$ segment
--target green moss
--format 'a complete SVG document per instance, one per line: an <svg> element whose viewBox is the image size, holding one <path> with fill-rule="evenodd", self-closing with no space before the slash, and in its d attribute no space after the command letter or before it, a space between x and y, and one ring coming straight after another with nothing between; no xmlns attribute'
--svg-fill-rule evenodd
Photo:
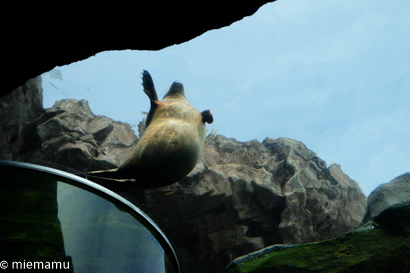
<svg viewBox="0 0 410 273"><path fill-rule="evenodd" d="M344 234L335 238L317 243L305 244L275 251L256 259L244 262L231 266L227 269L226 273L238 273L251 272L255 273L270 272L362 272L370 273L373 272L409 272L410 264L410 214L409 205L393 208L380 219L376 219L376 223L371 222L366 224L364 228ZM392 221L393 226L387 225L381 225L377 221L385 223Z"/></svg>

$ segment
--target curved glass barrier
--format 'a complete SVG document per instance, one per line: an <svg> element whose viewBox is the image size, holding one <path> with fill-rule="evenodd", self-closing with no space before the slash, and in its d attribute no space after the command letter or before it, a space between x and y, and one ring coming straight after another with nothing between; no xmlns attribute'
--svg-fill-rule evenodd
<svg viewBox="0 0 410 273"><path fill-rule="evenodd" d="M118 195L88 180L54 169L31 164L0 160L0 269L18 270L51 269L66 272L144 272L163 273L180 272L178 263L174 250L165 236L155 224L145 214L132 204Z"/></svg>

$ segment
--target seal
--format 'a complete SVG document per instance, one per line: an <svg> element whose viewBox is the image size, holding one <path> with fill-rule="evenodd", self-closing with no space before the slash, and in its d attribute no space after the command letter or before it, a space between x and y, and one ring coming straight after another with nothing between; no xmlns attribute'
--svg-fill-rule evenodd
<svg viewBox="0 0 410 273"><path fill-rule="evenodd" d="M96 176L106 180L100 184L115 191L132 188L152 188L170 185L184 178L195 166L200 158L204 144L206 135L205 123L211 124L213 120L212 112L208 110L200 112L190 105L185 96L183 84L176 80L165 95L162 101L159 101L152 78L148 71L142 70L142 82L143 90L150 100L150 109L146 121L145 130L136 146L117 169L88 172L91 177ZM126 182L127 186L118 184Z"/></svg>

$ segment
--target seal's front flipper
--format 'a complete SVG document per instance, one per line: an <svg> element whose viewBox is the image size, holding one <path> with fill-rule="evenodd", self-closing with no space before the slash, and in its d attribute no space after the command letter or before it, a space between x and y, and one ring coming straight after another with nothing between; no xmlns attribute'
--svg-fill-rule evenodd
<svg viewBox="0 0 410 273"><path fill-rule="evenodd" d="M213 123L213 118L212 111L210 110L206 110L202 112L201 111L202 118L202 122L205 123L205 122L209 124Z"/></svg>

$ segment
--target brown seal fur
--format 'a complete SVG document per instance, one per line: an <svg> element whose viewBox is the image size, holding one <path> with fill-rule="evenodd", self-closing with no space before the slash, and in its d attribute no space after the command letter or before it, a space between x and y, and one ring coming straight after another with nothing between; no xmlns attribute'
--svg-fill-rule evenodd
<svg viewBox="0 0 410 273"><path fill-rule="evenodd" d="M146 122L145 131L134 149L117 169L91 172L87 174L109 180L99 184L115 190L134 188L150 188L170 185L185 177L196 165L201 155L204 144L206 133L205 122L213 123L212 112L207 110L201 113L191 106L185 98L183 84L177 81L173 83L161 102L159 100L152 79L148 71L144 70L142 76L144 91L150 99L151 107ZM132 179L136 182L117 182L124 179Z"/></svg>

